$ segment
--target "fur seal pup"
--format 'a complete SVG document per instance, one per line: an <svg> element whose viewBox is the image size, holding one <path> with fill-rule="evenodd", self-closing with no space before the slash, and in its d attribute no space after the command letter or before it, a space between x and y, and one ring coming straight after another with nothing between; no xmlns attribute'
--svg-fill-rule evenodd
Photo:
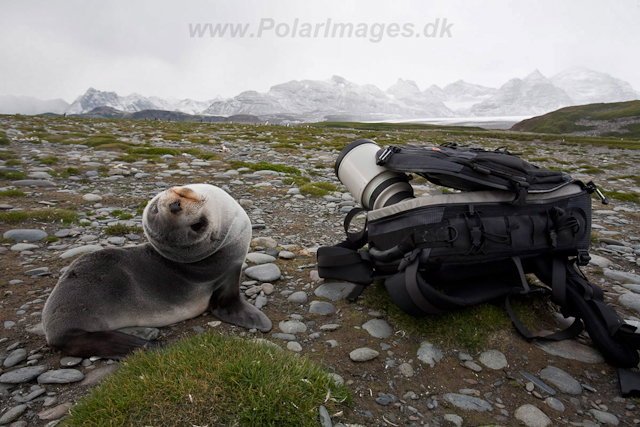
<svg viewBox="0 0 640 427"><path fill-rule="evenodd" d="M152 342L116 331L121 328L134 326L161 327L195 317L209 309L219 320L247 328L256 328L266 332L272 328L272 324L265 314L244 300L239 293L241 271L251 240L251 223L243 208L229 195L220 188L205 183L167 189L154 197L147 205L143 213L143 227L149 243L127 248L110 248L86 254L74 261L60 279L46 303L43 312L43 324L48 344L69 355L87 357L91 356L116 357L126 354L139 347L154 346Z"/></svg>

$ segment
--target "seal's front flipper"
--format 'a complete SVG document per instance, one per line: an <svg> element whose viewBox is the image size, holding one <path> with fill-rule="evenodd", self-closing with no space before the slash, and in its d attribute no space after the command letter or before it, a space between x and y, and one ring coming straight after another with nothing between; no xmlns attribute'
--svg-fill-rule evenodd
<svg viewBox="0 0 640 427"><path fill-rule="evenodd" d="M68 331L69 332L59 340L61 344L56 346L64 353L70 356L87 357L96 356L113 359L120 359L130 353L137 349L158 347L160 344L117 331L105 331L89 332L81 330Z"/></svg>
<svg viewBox="0 0 640 427"><path fill-rule="evenodd" d="M255 328L260 330L263 332L269 332L272 328L272 323L268 317L258 309L242 299L238 296L237 300L230 304L226 304L212 309L212 314L222 321L249 329Z"/></svg>

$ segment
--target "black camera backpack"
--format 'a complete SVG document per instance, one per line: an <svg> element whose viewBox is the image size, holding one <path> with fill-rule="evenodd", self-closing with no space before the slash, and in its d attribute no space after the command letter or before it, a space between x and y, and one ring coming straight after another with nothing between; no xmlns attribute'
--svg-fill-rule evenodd
<svg viewBox="0 0 640 427"><path fill-rule="evenodd" d="M348 231L352 219L365 210L355 207L345 218L346 240L335 246L318 248L318 274L324 278L345 280L359 284L349 298L355 300L365 286L381 278L394 303L405 312L415 316L423 316L471 306L500 298L504 299L514 325L527 340L558 340L576 337L585 327L593 341L608 363L621 368L637 367L639 361L640 335L634 326L622 320L613 308L603 301L603 291L587 280L577 266L588 264L591 227L591 194L596 192L603 202L608 203L592 182L585 184L562 172L540 169L503 149L489 151L450 144L445 146L391 146L379 150L376 156L377 164L395 172L417 174L436 184L457 189L463 192L418 197L366 212L366 226L356 234ZM568 329L548 336L533 336L518 320L510 306L510 297L535 294L549 295L552 301L560 306L562 315L577 319ZM530 285L524 276L531 272L547 286Z"/></svg>

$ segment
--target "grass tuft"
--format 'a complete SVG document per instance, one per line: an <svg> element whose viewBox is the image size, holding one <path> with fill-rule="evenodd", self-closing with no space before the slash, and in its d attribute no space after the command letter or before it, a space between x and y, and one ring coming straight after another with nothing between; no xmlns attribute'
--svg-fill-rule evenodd
<svg viewBox="0 0 640 427"><path fill-rule="evenodd" d="M0 169L0 179L13 180L21 180L26 178L26 174L22 172L15 172L1 171Z"/></svg>
<svg viewBox="0 0 640 427"><path fill-rule="evenodd" d="M111 226L110 226L105 229L105 234L112 235L123 236L127 234L137 234L142 232L142 228L133 226L127 226L123 224L116 224Z"/></svg>
<svg viewBox="0 0 640 427"><path fill-rule="evenodd" d="M40 222L52 223L59 222L66 224L70 224L76 221L78 217L78 213L65 209L40 209L27 212L19 211L0 213L0 222L17 223L29 220L34 220Z"/></svg>
<svg viewBox="0 0 640 427"><path fill-rule="evenodd" d="M325 182L315 182L300 186L300 192L305 195L319 197L330 194L330 192L337 191L338 187L333 184Z"/></svg>
<svg viewBox="0 0 640 427"><path fill-rule="evenodd" d="M22 197L27 195L23 192L19 190L3 190L5 191L0 191L0 198L11 197Z"/></svg>
<svg viewBox="0 0 640 427"><path fill-rule="evenodd" d="M419 318L404 313L390 298L383 284L377 282L363 293L364 304L377 310L384 312L395 326L413 335L419 335L428 341L440 343L445 346L465 347L470 350L483 350L487 344L486 339L490 333L511 328L511 321L505 309L489 303L480 304L461 310L457 310L435 315L429 315ZM526 303L516 300L510 301L520 321L532 330L536 330L542 324L542 320L550 317L548 312L541 316L536 313L535 305L529 299Z"/></svg>
<svg viewBox="0 0 640 427"><path fill-rule="evenodd" d="M267 170L271 170L291 174L298 175L302 174L300 170L296 168L280 164L274 164L262 161L257 163L246 162L242 161L232 161L230 165L234 169L245 167L252 171Z"/></svg>
<svg viewBox="0 0 640 427"><path fill-rule="evenodd" d="M138 352L121 363L120 369L71 409L71 414L65 421L65 426L148 425L176 426L180 425L219 426L292 427L317 426L318 407L323 404L331 412L352 401L346 388L336 386L321 367L304 358L296 358L291 352L279 351L266 344L256 343L232 337L203 333L158 351Z"/></svg>

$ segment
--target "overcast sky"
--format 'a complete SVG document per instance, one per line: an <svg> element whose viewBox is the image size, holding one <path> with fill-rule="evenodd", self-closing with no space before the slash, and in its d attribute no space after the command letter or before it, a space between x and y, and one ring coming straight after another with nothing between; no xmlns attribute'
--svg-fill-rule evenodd
<svg viewBox="0 0 640 427"><path fill-rule="evenodd" d="M350 1L292 1L276 0L242 1L99 1L1 0L0 5L0 95L27 95L44 99L63 98L70 103L90 87L126 95L135 92L148 96L205 100L219 95L229 97L245 90L267 91L272 85L292 80L327 79L336 74L359 84L372 83L384 90L401 78L414 80L422 90L433 84L443 86L459 79L497 88L512 77L524 77L536 68L548 77L574 65L587 67L628 81L636 90L640 89L640 0L467 1ZM249 25L245 37L210 37L207 29L202 37L194 34L195 24ZM328 18L334 24L353 24L353 31L366 29L368 37L338 37L323 37Z"/></svg>

